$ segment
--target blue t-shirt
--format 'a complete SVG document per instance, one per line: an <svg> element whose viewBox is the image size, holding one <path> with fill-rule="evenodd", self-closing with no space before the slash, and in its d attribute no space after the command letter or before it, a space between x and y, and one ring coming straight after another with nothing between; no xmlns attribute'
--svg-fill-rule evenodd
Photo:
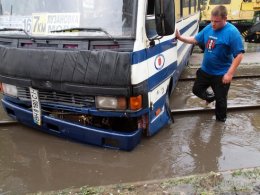
<svg viewBox="0 0 260 195"><path fill-rule="evenodd" d="M202 70L211 75L224 75L228 70L232 63L233 58L235 58L239 53L244 53L244 49L241 36L239 32L235 26L227 22L225 26L218 30L213 30L212 26L211 24L207 25L204 29L195 36L196 41L200 44L205 46L204 56L202 64Z"/></svg>

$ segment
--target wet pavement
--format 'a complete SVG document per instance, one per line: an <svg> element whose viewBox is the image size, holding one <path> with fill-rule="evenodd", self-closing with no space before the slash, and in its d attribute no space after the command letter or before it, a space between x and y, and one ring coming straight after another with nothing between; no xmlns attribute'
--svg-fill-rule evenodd
<svg viewBox="0 0 260 195"><path fill-rule="evenodd" d="M260 81L260 77L258 78L235 79L234 79L231 84L228 96L228 106L251 105L260 105ZM171 98L170 102L172 109L179 109L194 108L205 107L205 101L200 100L200 99L193 95L192 90L193 81L186 81L182 82L179 82L173 94L173 98ZM214 107L214 103L213 103L208 106L213 107Z"/></svg>
<svg viewBox="0 0 260 195"><path fill-rule="evenodd" d="M56 190L73 187L79 187L87 185L92 186L151 180L202 173L213 171L222 171L239 168L260 167L260 110L253 110L230 112L226 123L215 122L213 113L207 113L180 115L174 115L175 123L167 126L154 136L150 138L143 138L140 144L131 152L117 151L73 142L58 138L21 125L0 126L0 194L23 194L33 192ZM233 82L231 87L229 104L252 103L260 103L259 93L260 87L259 79L250 80L238 80ZM203 102L194 97L190 92L192 82L179 82L171 102L173 108L194 107L203 106ZM247 85L247 90L239 91L243 85ZM2 118L9 118L0 111Z"/></svg>

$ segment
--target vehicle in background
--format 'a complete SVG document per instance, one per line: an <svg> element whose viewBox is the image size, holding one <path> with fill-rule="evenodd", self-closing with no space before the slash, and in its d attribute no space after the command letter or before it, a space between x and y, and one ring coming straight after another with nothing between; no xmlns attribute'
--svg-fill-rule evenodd
<svg viewBox="0 0 260 195"><path fill-rule="evenodd" d="M248 29L244 32L242 34L244 37L246 42L251 42L260 43L260 0L251 0L252 8L255 12L254 17L254 24Z"/></svg>
<svg viewBox="0 0 260 195"><path fill-rule="evenodd" d="M125 150L131 150L140 142L142 135L152 136L172 121L169 100L171 94L174 89L182 71L187 63L193 46L176 41L175 34L175 28L179 29L181 33L187 36L194 36L199 30L199 4L197 0L83 0L0 0L0 57L0 81L2 85L4 95L2 100L3 106L8 114L15 119L24 124L51 134L89 144Z"/></svg>
<svg viewBox="0 0 260 195"><path fill-rule="evenodd" d="M206 4L205 4L201 13L201 15L200 30L204 28L206 25L210 23L211 19L211 13L212 9L218 5L223 5L227 8L228 12L228 16L227 20L238 28L240 32L243 32L251 27L254 23L254 19L255 13L253 9L253 4L252 0L207 0Z"/></svg>

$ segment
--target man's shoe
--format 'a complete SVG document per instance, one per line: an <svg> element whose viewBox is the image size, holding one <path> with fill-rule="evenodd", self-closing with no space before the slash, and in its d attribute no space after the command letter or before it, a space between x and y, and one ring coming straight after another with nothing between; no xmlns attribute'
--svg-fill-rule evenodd
<svg viewBox="0 0 260 195"><path fill-rule="evenodd" d="M215 97L214 93L209 93L211 92L206 91L206 101L207 103L211 103L211 102L215 101Z"/></svg>
<svg viewBox="0 0 260 195"><path fill-rule="evenodd" d="M227 121L226 120L226 118L218 118L217 116L216 121L223 122Z"/></svg>

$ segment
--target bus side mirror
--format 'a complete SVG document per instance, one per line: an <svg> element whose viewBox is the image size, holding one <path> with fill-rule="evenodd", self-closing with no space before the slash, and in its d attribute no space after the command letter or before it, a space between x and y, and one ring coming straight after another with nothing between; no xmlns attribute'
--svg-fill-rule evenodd
<svg viewBox="0 0 260 195"><path fill-rule="evenodd" d="M155 12L156 30L158 35L160 36L164 36L173 34L175 30L175 12L174 1L172 0L155 0Z"/></svg>

